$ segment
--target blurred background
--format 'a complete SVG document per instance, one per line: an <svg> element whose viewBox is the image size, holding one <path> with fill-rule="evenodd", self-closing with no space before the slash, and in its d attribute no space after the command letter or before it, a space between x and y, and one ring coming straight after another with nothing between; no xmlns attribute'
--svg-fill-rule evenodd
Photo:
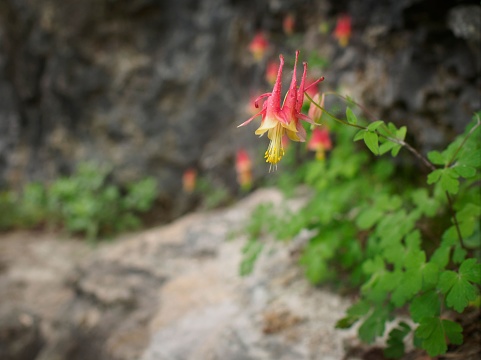
<svg viewBox="0 0 481 360"><path fill-rule="evenodd" d="M156 239L175 239L171 232L139 237L142 248L126 247L92 256L84 242L56 243L43 230L67 230L67 234L94 240L137 228L167 223L195 209L210 209L233 204L252 190L274 183L284 171L296 174L296 164L316 156L320 159L337 143L334 134L317 154L306 152L306 145L288 145L292 158L281 161L276 172L271 172L263 157L269 139L253 135L260 118L241 128L236 127L257 112L252 99L271 90L282 53L286 60L283 95L287 90L296 50L300 50L298 75L305 60L309 63L308 83L324 75L325 79L310 93L335 91L364 105L372 116L408 128L407 141L422 153L443 148L466 128L475 111L481 109L481 6L478 0L264 0L0 0L0 231L0 275L0 292L8 295L0 314L0 338L15 346L0 348L6 359L30 359L42 349L42 359L132 359L141 354L150 335L147 329L159 287L188 262L160 271L161 257L194 256L200 265L224 241L235 221L223 219L227 229L210 233L217 220L194 226L189 222L183 225L186 243L151 249ZM411 175L423 165L402 153L393 162ZM16 302L30 306L38 302L41 312L17 310ZM336 101L327 99L325 106L337 115ZM34 229L36 235L7 232L18 229ZM87 259L79 270L67 276L78 261ZM247 207L237 219L248 216L254 207ZM183 291L200 285L195 278ZM18 261L23 270L9 272ZM257 283L269 283L270 272ZM180 304L187 295L178 292L179 300ZM228 318L229 309L218 317ZM326 305L325 313L336 313Z"/></svg>
<svg viewBox="0 0 481 360"><path fill-rule="evenodd" d="M157 215L158 220L169 220L192 208L193 199L183 200L182 177L189 168L213 187L234 195L238 192L235 168L236 152L242 148L252 157L254 183L267 175L262 155L267 139L258 140L252 133L255 127L236 129L237 125L251 116L249 107L254 96L271 90L267 73L269 62L277 62L280 52L287 58L285 92L296 48L301 50L300 61L309 61L311 78L325 76L321 91L337 90L363 104L379 118L407 126L422 152L444 145L462 130L480 104L480 6L478 1L435 1L423 0L377 1L280 0L264 1L207 0L203 1L109 0L66 1L62 0L2 0L0 4L0 188L17 189L30 182L51 182L61 176L72 174L81 163L89 162L108 167L109 181L122 186L152 176L158 186Z"/></svg>

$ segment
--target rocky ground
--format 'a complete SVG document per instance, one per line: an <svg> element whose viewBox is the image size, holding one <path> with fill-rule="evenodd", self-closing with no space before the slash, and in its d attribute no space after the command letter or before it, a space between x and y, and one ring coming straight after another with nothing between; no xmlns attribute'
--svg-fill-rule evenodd
<svg viewBox="0 0 481 360"><path fill-rule="evenodd" d="M238 274L242 246L245 242L242 227L254 207L264 201L283 202L282 197L276 190L260 190L229 209L188 215L168 225L133 234L93 247L80 240L55 238L51 235L28 232L19 232L1 235L0 243L0 359L70 360L81 359L157 360L190 359L343 359L345 355L345 342L354 339L354 332L334 331L334 325L351 301L325 290L312 288L304 279L292 256L296 241L289 245L272 245L262 256L251 276L241 278Z"/></svg>

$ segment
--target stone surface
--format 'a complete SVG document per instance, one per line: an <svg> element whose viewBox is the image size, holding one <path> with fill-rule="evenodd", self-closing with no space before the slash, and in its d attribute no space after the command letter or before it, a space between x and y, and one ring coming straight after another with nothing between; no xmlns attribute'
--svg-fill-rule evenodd
<svg viewBox="0 0 481 360"><path fill-rule="evenodd" d="M265 239L268 250L263 253L252 275L243 278L238 275L242 247L245 242L242 227L256 205L268 201L280 204L283 200L278 190L266 189L254 193L233 207L208 213L190 214L168 225L129 235L110 243L103 243L95 248L71 239L55 240L43 235L28 233L16 233L0 237L0 250L2 269L0 276L0 312L15 310L29 327L20 335L14 335L16 340L35 345L29 359L45 360L82 359L147 360L180 359L342 359L345 353L343 341L351 340L354 333L335 330L334 325L351 301L323 289L314 288L308 284L292 255L295 246L304 240L298 239L288 246ZM6 325L8 316L0 318L0 330L11 328ZM289 204L291 210L302 204L302 196ZM11 350L15 345L11 341L6 348ZM0 331L0 339L5 339L5 333ZM19 355L10 359L24 359Z"/></svg>

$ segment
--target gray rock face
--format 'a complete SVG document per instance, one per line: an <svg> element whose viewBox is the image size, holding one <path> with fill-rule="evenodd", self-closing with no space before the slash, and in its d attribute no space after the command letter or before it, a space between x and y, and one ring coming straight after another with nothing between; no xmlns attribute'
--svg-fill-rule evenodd
<svg viewBox="0 0 481 360"><path fill-rule="evenodd" d="M36 344L43 341L28 358L39 360L67 359L126 360L138 359L147 360L268 359L299 360L306 359L340 360L345 354L343 342L353 337L353 331L337 331L333 326L349 305L349 300L308 284L291 254L294 249L266 238L266 249L252 275L245 278L239 277L238 272L244 239L242 225L256 205L268 201L280 206L283 200L279 192L268 189L256 192L237 205L221 211L188 215L168 225L128 236L113 243L105 243L94 249L80 242L49 239L43 236L32 237L31 233L11 234L0 239L0 260L3 270L0 274L0 315L8 309L18 309L29 315L31 330L27 327L24 335L15 337L16 341L4 345L7 350L20 341ZM5 329L6 317L0 317L0 340L6 339L1 330ZM302 204L302 199L288 203L291 210ZM10 359L25 359L19 355ZM303 241L300 237L292 246Z"/></svg>
<svg viewBox="0 0 481 360"><path fill-rule="evenodd" d="M434 6L431 1L402 0L393 2L308 0L262 2L217 0L195 1L111 0L3 0L0 4L0 185L14 185L33 180L46 180L70 172L79 161L94 160L114 166L113 180L121 184L150 175L157 177L162 198L173 204L178 198L182 173L191 166L233 189L235 180L233 165L235 150L240 147L250 148L255 155L265 143L256 139L249 129L238 130L235 126L249 116L244 109L253 91L269 91L264 79L264 63L255 64L246 47L258 28L264 30L270 37L269 58L276 58L279 53L292 54L297 47L303 49L304 61L311 51L324 58L331 64L321 75L327 77L322 90L340 89L366 105L380 118L409 126L424 150L443 145L462 129L474 111L480 107L480 63L477 48L479 21L472 15L480 11L479 3L458 7L456 1L445 1ZM343 11L349 13L353 20L353 32L349 47L340 48L330 34L319 33L320 24L334 25L336 16ZM282 20L288 12L296 16L295 36L289 38L282 30ZM254 175L266 174L261 159L255 165Z"/></svg>
<svg viewBox="0 0 481 360"><path fill-rule="evenodd" d="M235 66L234 49L237 34L230 30L222 31L227 23L235 21L233 9L224 1L197 2L193 1L160 2L152 1L87 1L83 2L46 0L33 4L16 0L3 2L0 27L4 45L0 51L0 78L2 101L11 106L2 106L1 128L21 127L22 135L19 140L2 131L2 139L9 138L19 146L25 145L26 159L17 159L11 155L4 160L11 180L15 171L30 178L47 178L65 170L83 159L94 159L116 165L116 176L122 183L149 173L158 177L165 195L178 189L178 181L184 168L197 163L206 143L218 134L216 130L232 123L236 97L235 76L230 69Z"/></svg>

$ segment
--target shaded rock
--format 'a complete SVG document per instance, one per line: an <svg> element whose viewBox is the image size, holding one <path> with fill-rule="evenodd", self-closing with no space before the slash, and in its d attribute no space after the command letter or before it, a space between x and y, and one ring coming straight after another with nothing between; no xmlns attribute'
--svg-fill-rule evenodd
<svg viewBox="0 0 481 360"><path fill-rule="evenodd" d="M36 357L44 343L39 327L39 318L27 311L23 311L18 309L8 309L2 308L0 314L0 358L6 360L30 360Z"/></svg>

